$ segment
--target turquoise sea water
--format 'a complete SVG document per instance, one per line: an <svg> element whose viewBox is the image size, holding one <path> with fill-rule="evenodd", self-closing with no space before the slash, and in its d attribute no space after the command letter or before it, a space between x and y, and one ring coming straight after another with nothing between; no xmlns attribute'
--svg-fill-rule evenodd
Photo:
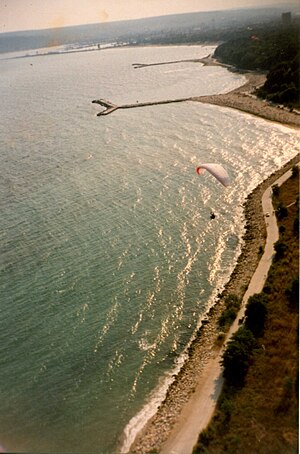
<svg viewBox="0 0 300 454"><path fill-rule="evenodd" d="M155 409L201 318L230 275L240 250L243 231L243 203L248 193L261 181L299 151L299 137L294 131L233 110L191 102L120 111L106 117L96 117L99 107L90 101L102 97L116 103L132 103L225 92L243 83L244 77L218 67L205 67L196 63L156 66L135 70L131 64L199 58L211 52L211 47L181 46L113 50L2 60L0 78L1 101L0 112L0 248L1 327L0 332L0 443L10 452L85 452L112 453L121 447L125 451L136 431ZM209 175L197 176L195 169L200 162L219 162L225 166L232 180L232 186L226 190ZM217 219L210 221L210 210L215 212Z"/></svg>

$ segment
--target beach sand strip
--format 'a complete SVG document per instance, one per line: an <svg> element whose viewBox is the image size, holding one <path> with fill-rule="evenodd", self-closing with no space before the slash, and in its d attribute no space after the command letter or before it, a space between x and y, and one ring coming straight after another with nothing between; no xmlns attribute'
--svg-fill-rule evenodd
<svg viewBox="0 0 300 454"><path fill-rule="evenodd" d="M217 358L222 348L217 342L217 338L220 331L218 320L225 307L225 298L232 293L242 299L261 258L259 251L263 250L266 240L266 228L262 208L262 196L265 190L294 165L299 162L299 155L266 179L249 194L244 204L245 226L245 232L243 238L242 250L235 267L224 289L208 312L206 320L199 329L188 351L188 358L170 386L166 396L156 413L139 433L130 449L131 453L145 454L154 451L160 452L161 448L168 438L184 407L190 399L203 375L205 368L211 359ZM260 99L255 96L255 90L266 82L266 75L261 73L247 72L244 74L247 80L245 84L225 94L195 97L194 101L213 104L223 107L230 107L262 118L298 129L300 125L300 115L285 108L278 107ZM208 58L206 64L211 64L224 66L214 59Z"/></svg>
<svg viewBox="0 0 300 454"><path fill-rule="evenodd" d="M227 93L214 95L194 97L194 101L216 105L218 106L236 109L265 119L273 122L277 122L295 128L300 128L300 115L297 111L289 109L283 106L270 103L269 101L260 99L255 96L256 89L263 85L266 79L266 75L261 73L248 72L243 74L247 80L245 84Z"/></svg>
<svg viewBox="0 0 300 454"><path fill-rule="evenodd" d="M194 393L208 362L219 355L222 347L217 342L217 338L220 331L218 320L225 306L224 299L230 294L234 294L242 298L247 288L261 257L259 253L260 248L264 248L266 236L266 231L261 202L264 191L289 169L299 161L298 155L279 170L275 172L259 185L247 198L245 204L245 233L243 239L242 251L232 274L222 293L209 311L205 322L198 331L189 349L188 358L168 390L166 397L158 409L157 413L150 419L144 428L137 436L130 450L131 453L145 454L154 451L160 452L185 405Z"/></svg>

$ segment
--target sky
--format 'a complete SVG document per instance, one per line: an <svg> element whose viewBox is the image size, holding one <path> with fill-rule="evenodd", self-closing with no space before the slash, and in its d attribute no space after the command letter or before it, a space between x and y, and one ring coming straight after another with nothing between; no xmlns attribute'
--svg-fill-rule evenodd
<svg viewBox="0 0 300 454"><path fill-rule="evenodd" d="M221 10L223 9L258 6L266 6L284 4L287 0L0 0L0 32L58 27L91 23L107 22L119 20L135 19L145 17L201 11Z"/></svg>

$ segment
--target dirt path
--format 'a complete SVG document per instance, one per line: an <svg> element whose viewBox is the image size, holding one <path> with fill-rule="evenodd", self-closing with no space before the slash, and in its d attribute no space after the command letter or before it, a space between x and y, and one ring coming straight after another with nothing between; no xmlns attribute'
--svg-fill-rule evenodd
<svg viewBox="0 0 300 454"><path fill-rule="evenodd" d="M212 399L215 403L218 388L221 384L220 373L215 370L215 378L207 378L213 371L214 367L211 362L216 359L214 363L217 368L221 347L216 347L216 340L220 330L218 321L224 309L226 296L233 294L243 299L246 289L249 285L258 266L260 259L258 252L259 248L265 248L266 230L265 219L262 212L261 202L263 195L267 188L274 184L277 179L299 162L299 155L295 157L276 172L271 175L249 194L245 203L245 217L246 223L242 250L231 276L224 289L207 313L206 317L187 351L187 359L169 387L164 400L160 405L156 412L140 430L135 439L130 441L130 448L119 451L143 454L155 451L160 452L173 439L181 445L178 432L182 432L181 425L187 429L187 439L192 436L190 430L194 431L195 441L199 433L199 427L207 425L213 410L214 406L210 406ZM206 389L202 403L197 400L194 406L197 413L196 408L205 408L205 412L201 411L202 415L197 423L192 424L188 417L193 405L193 399L199 395L199 400L202 387ZM270 206L266 209L271 214ZM126 440L127 446L130 440Z"/></svg>
<svg viewBox="0 0 300 454"><path fill-rule="evenodd" d="M137 434L135 440L131 440L130 452L143 454L155 451L165 454L178 453L188 454L198 439L199 431L208 424L214 410L217 397L222 385L221 371L219 363L221 348L216 346L216 341L219 331L218 320L224 308L226 296L233 294L242 298L246 288L254 293L258 292L258 285L263 285L261 280L268 273L263 269L271 261L270 252L262 258L262 266L254 277L259 261L258 252L259 248L264 247L267 254L269 247L273 250L274 237L271 241L271 246L265 245L266 231L268 224L272 225L272 207L263 208L270 214L269 218L264 217L261 208L261 203L264 191L289 169L300 160L297 156L259 185L247 198L245 205L246 228L243 248L235 268L221 295L207 314L207 320L202 325L188 349L188 359L168 389L165 399L160 405L156 413ZM206 102L223 106L230 107L296 128L300 126L300 115L295 112L291 112L269 105L258 99L252 94L255 88L263 83L266 76L262 74L246 73L247 83L227 94L192 99L195 101ZM243 316L242 311L236 322ZM243 298L250 297L248 292ZM186 444L191 439L190 445ZM237 328L233 325L232 330ZM191 422L190 417L194 418Z"/></svg>
<svg viewBox="0 0 300 454"><path fill-rule="evenodd" d="M198 439L199 433L206 428L213 414L217 400L220 394L223 381L220 361L224 348L222 348L207 364L200 378L194 394L184 408L168 439L160 451L161 454L191 454ZM279 236L276 218L272 204L272 188L270 185L263 195L262 200L263 212L266 220L267 236L264 253L252 278L243 299L242 305L235 321L231 327L226 338L224 347L232 335L239 327L239 321L244 315L245 307L249 297L254 294L262 291L272 260L274 253L274 244L278 239ZM291 176L291 169L274 183L280 185Z"/></svg>

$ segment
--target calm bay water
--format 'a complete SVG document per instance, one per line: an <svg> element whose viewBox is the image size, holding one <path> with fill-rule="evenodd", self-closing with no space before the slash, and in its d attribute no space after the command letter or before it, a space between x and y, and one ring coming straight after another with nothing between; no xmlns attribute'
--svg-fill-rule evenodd
<svg viewBox="0 0 300 454"><path fill-rule="evenodd" d="M195 63L157 66L134 70L131 64L199 58L213 52L211 47L183 46L123 49L5 60L1 60L0 87L1 92L0 121L0 235L1 317L0 442L8 451L29 452L115 452L125 431L124 450L145 417L153 411L201 318L230 275L240 250L243 225L242 202L256 185L299 152L299 137L294 131L233 110L190 102L120 111L106 117L96 117L100 107L90 102L97 97L117 103L132 103L225 92L243 83L244 78L218 67L205 67ZM228 169L233 185L226 190L209 175L198 177L194 169L200 162L220 162ZM210 210L216 212L216 220L210 221Z"/></svg>

